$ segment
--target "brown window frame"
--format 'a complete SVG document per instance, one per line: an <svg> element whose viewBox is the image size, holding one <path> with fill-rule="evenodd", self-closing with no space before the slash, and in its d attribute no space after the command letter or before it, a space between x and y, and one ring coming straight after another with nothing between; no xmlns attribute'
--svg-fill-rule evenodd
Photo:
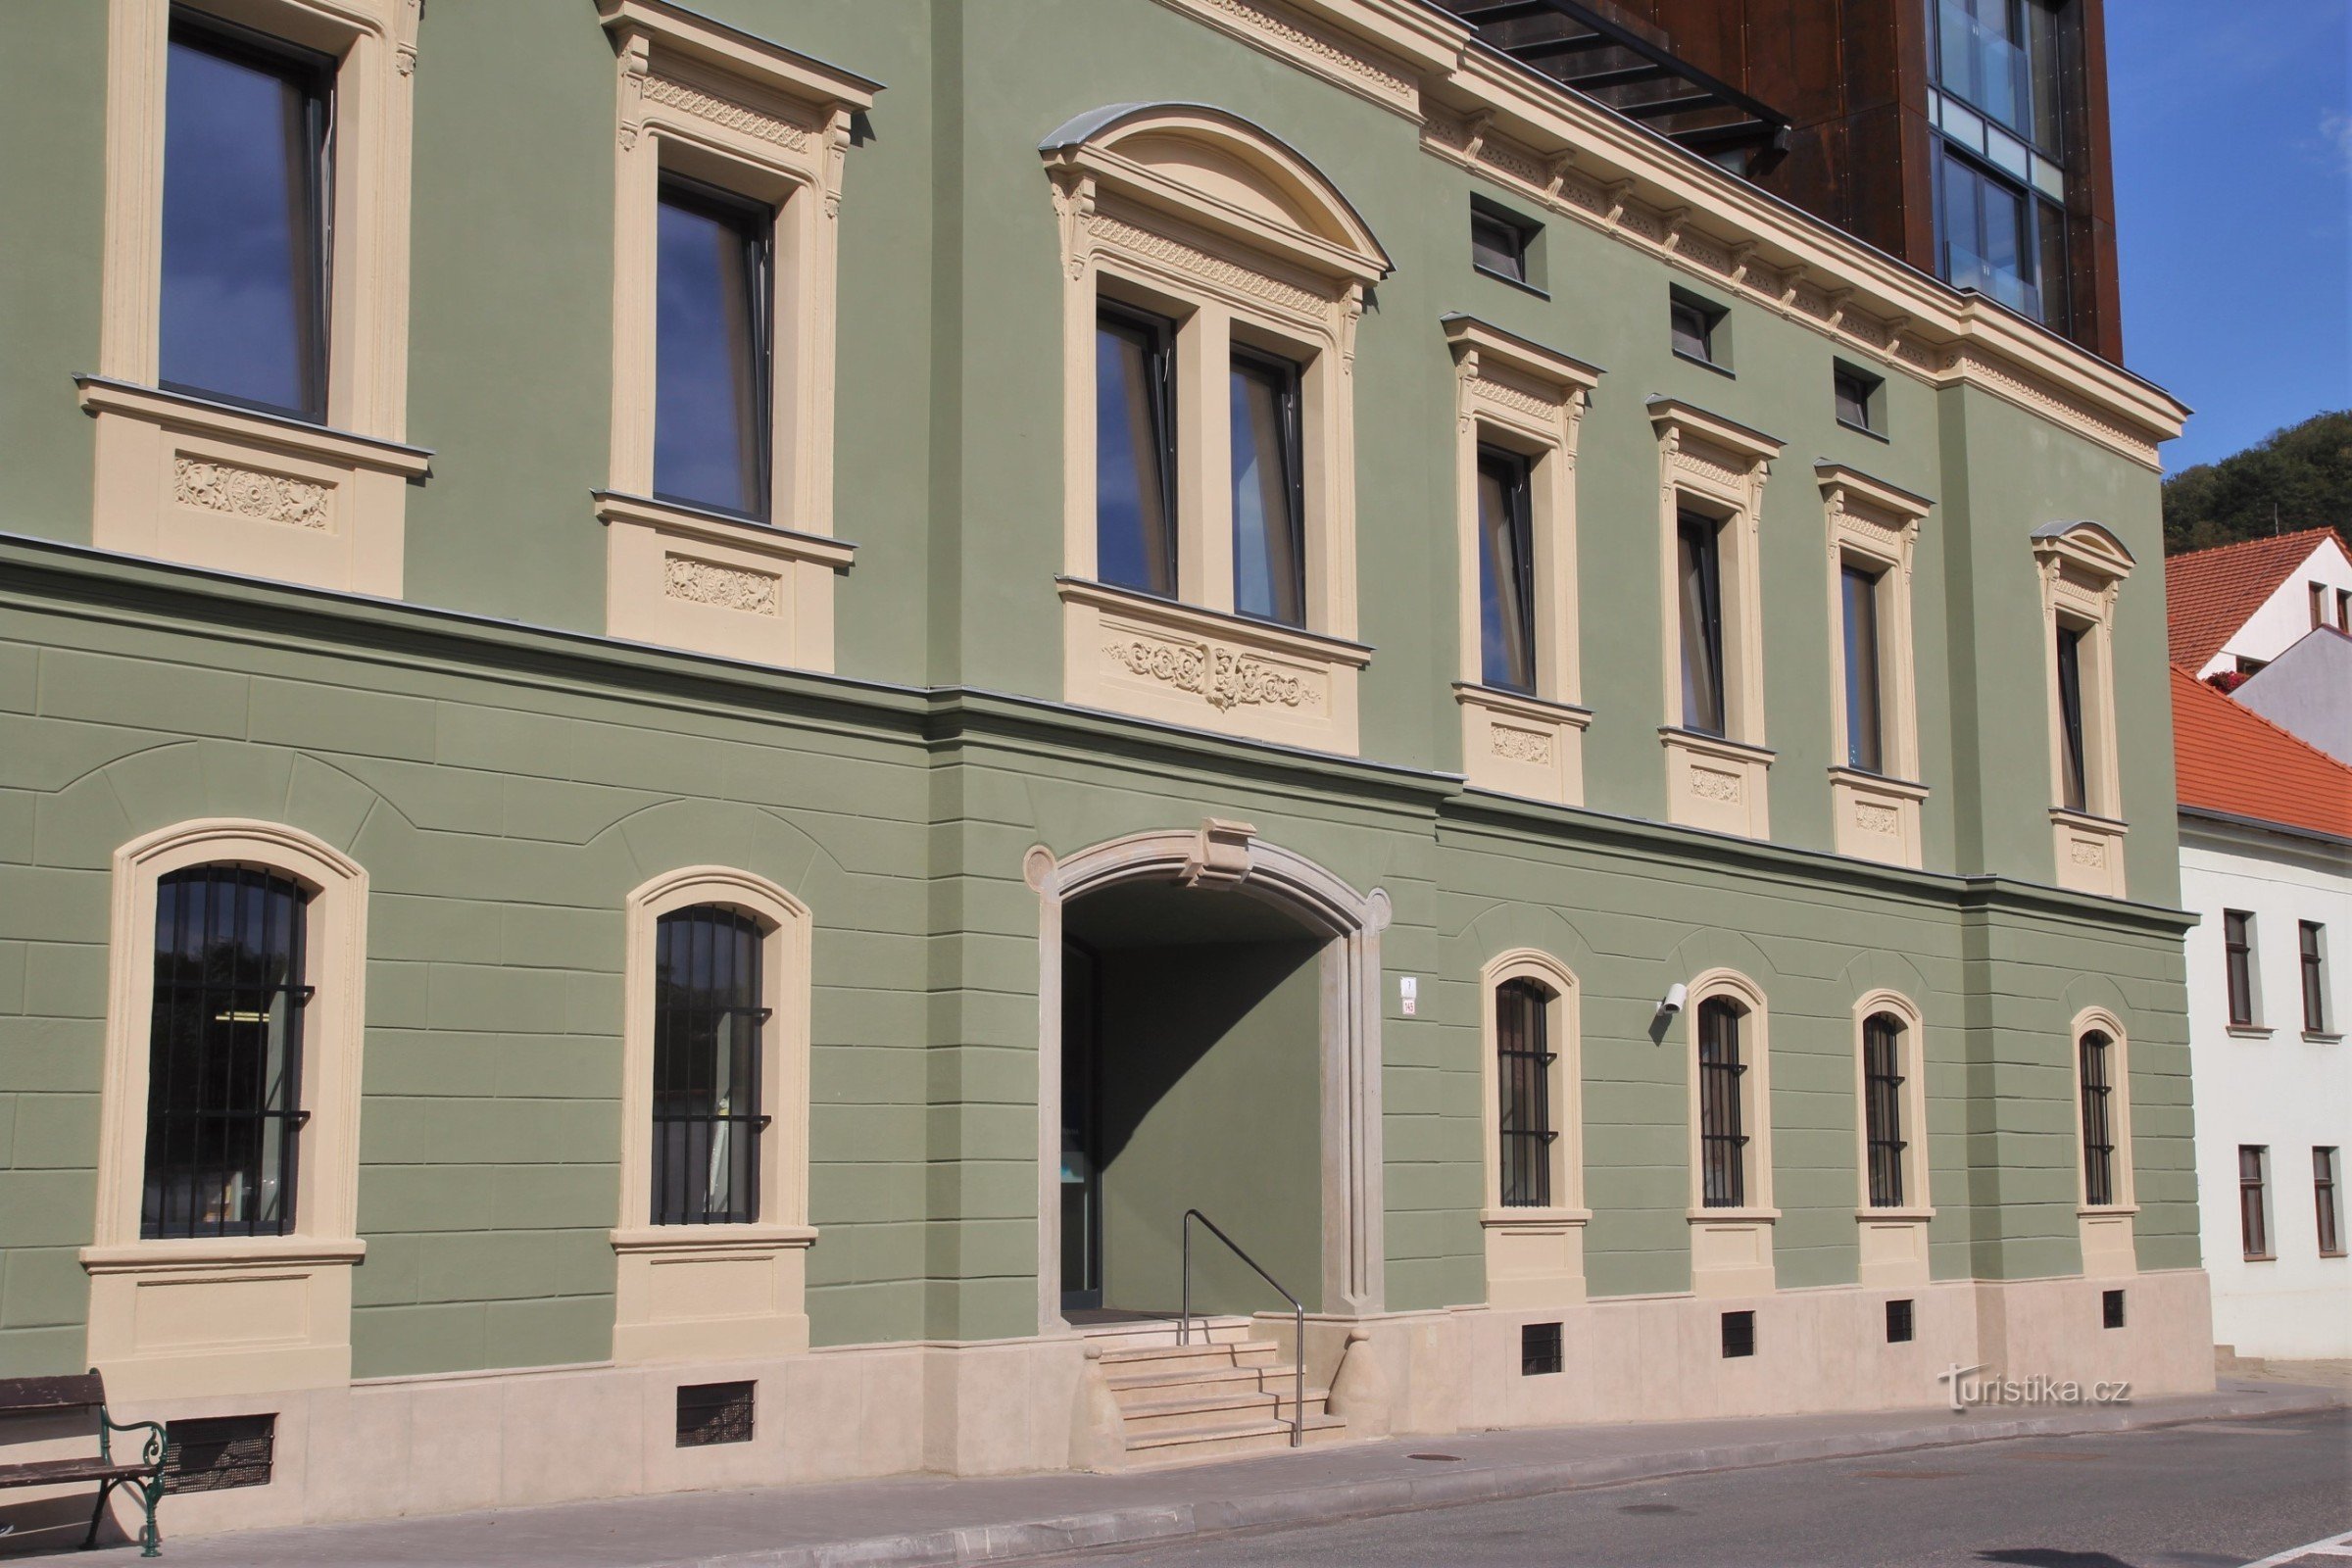
<svg viewBox="0 0 2352 1568"><path fill-rule="evenodd" d="M2242 1256L2247 1261L2273 1261L2276 1255L2271 1250L2267 1185L2269 1146L2238 1146L2238 1164L2239 1211Z"/></svg>
<svg viewBox="0 0 2352 1568"><path fill-rule="evenodd" d="M2254 1027L2256 1022L2253 956L2254 917L2249 911L2225 908L2223 925L2228 1016L2231 1027Z"/></svg>

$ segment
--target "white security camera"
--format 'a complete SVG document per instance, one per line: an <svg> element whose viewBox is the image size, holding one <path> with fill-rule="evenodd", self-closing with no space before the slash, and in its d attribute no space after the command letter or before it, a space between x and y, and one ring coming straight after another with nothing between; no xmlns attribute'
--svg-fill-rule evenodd
<svg viewBox="0 0 2352 1568"><path fill-rule="evenodd" d="M1672 984L1659 1004L1659 1010L1662 1014L1673 1015L1683 1008L1687 1000L1687 986L1682 982Z"/></svg>

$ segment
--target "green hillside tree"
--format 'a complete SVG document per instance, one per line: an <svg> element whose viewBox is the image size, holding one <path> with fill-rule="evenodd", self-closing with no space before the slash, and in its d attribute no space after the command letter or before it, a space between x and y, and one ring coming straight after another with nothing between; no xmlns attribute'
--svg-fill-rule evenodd
<svg viewBox="0 0 2352 1568"><path fill-rule="evenodd" d="M2163 490L2165 548L2168 555L2318 526L2332 526L2352 544L2352 410L2319 414L2221 461L2189 467L2165 479Z"/></svg>

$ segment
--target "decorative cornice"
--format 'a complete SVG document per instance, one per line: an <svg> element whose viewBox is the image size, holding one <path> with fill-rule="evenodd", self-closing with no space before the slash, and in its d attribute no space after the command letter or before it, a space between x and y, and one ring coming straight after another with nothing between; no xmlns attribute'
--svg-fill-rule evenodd
<svg viewBox="0 0 2352 1568"><path fill-rule="evenodd" d="M1245 266L1229 258L1214 255L1161 231L1148 229L1098 210L1085 222L1097 241L1303 316L1320 318L1329 313L1333 301L1267 273Z"/></svg>
<svg viewBox="0 0 2352 1568"><path fill-rule="evenodd" d="M1264 52L1290 62L1374 103L1412 119L1419 116L1419 84L1415 77L1381 52L1349 43L1334 33L1279 12L1276 6L1257 0L1161 0L1173 9L1195 16Z"/></svg>
<svg viewBox="0 0 2352 1568"><path fill-rule="evenodd" d="M811 131L781 117L665 75L651 73L644 78L642 92L647 100L795 152L805 152L811 143Z"/></svg>

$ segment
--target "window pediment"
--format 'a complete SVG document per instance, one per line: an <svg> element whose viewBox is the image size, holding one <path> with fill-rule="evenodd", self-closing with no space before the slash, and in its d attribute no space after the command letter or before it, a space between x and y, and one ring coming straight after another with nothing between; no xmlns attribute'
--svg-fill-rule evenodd
<svg viewBox="0 0 2352 1568"><path fill-rule="evenodd" d="M1375 283L1392 270L1388 257L1352 207L1311 163L1255 125L1219 109L1187 104L1130 104L1098 109L1066 122L1039 145L1065 198L1090 213L1097 196L1110 192L1304 269L1333 285Z"/></svg>

